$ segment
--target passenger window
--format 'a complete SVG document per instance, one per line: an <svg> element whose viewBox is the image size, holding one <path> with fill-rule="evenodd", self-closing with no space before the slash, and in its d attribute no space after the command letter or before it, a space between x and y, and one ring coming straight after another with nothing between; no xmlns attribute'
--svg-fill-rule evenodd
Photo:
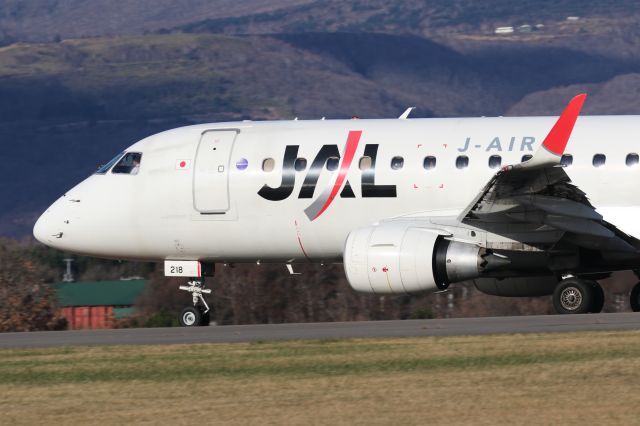
<svg viewBox="0 0 640 426"><path fill-rule="evenodd" d="M626 156L626 162L625 160L626 165L630 167L638 165L640 158L638 154L634 153L631 153Z"/></svg>
<svg viewBox="0 0 640 426"><path fill-rule="evenodd" d="M394 170L398 170L402 169L404 162L404 161L403 157L397 156L395 157L393 157L391 161L391 168Z"/></svg>
<svg viewBox="0 0 640 426"><path fill-rule="evenodd" d="M304 158L298 158L295 160L294 167L296 171L303 171L306 169L307 165L307 160Z"/></svg>
<svg viewBox="0 0 640 426"><path fill-rule="evenodd" d="M571 154L563 154L561 158L560 163L562 166L567 167L571 166L573 162L573 158Z"/></svg>
<svg viewBox="0 0 640 426"><path fill-rule="evenodd" d="M521 161L521 162L525 162L529 160L533 157L531 154L526 154L522 156Z"/></svg>
<svg viewBox="0 0 640 426"><path fill-rule="evenodd" d="M604 165L606 161L606 158L604 154L595 154L593 158L593 159L592 163L594 167L600 167Z"/></svg>
<svg viewBox="0 0 640 426"><path fill-rule="evenodd" d="M112 159L107 163L103 165L100 166L96 172L96 174L103 174L107 173L116 162L122 157L123 153L120 153Z"/></svg>
<svg viewBox="0 0 640 426"><path fill-rule="evenodd" d="M463 169L467 167L469 163L469 158L466 156L458 156L456 160L456 167L459 169Z"/></svg>
<svg viewBox="0 0 640 426"><path fill-rule="evenodd" d="M362 156L359 162L359 169L362 170L367 170L371 168L372 166L372 158L368 156Z"/></svg>
<svg viewBox="0 0 640 426"><path fill-rule="evenodd" d="M326 166L327 170L331 171L335 171L338 167L339 163L339 158L335 157L331 157L327 159Z"/></svg>
<svg viewBox="0 0 640 426"><path fill-rule="evenodd" d="M126 174L135 175L139 172L142 154L140 153L129 152L124 155L112 169L112 173L117 174Z"/></svg>
<svg viewBox="0 0 640 426"><path fill-rule="evenodd" d="M436 157L432 156L429 156L425 157L423 162L423 166L425 170L430 170L435 168L437 162Z"/></svg>
<svg viewBox="0 0 640 426"><path fill-rule="evenodd" d="M491 169L493 169L497 168L501 166L501 156L497 155L493 155L489 157L488 164Z"/></svg>
<svg viewBox="0 0 640 426"><path fill-rule="evenodd" d="M274 170L275 166L275 160L272 158L268 158L264 160L263 161L262 166L262 170L265 172L271 172Z"/></svg>

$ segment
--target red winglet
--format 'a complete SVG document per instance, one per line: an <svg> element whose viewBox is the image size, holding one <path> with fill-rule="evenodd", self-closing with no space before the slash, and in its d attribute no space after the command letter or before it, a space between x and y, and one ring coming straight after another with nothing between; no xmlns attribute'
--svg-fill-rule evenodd
<svg viewBox="0 0 640 426"><path fill-rule="evenodd" d="M542 146L546 148L550 152L559 156L563 154L576 121L586 98L587 94L583 93L574 97L569 103L548 134L545 139Z"/></svg>

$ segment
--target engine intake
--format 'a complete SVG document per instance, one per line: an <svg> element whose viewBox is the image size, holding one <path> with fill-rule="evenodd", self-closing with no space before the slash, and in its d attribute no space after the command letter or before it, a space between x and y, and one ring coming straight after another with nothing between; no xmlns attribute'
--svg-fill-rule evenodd
<svg viewBox="0 0 640 426"><path fill-rule="evenodd" d="M490 265L496 265L509 260L499 258L487 260L483 249L476 245L446 240L442 231L404 223L383 223L383 224L354 230L349 235L346 242L344 254L344 266L348 281L355 291L374 293L408 294L425 291L434 291L446 289L451 282L462 281L479 277L483 269Z"/></svg>

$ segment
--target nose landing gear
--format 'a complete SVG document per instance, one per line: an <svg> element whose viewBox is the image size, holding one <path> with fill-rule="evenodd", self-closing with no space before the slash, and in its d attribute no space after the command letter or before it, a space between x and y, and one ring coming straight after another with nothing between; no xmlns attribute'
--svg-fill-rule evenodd
<svg viewBox="0 0 640 426"><path fill-rule="evenodd" d="M179 317L180 325L184 327L205 326L209 325L210 321L210 309L204 298L203 294L211 294L212 290L204 288L204 280L193 279L185 285L178 286L180 290L191 292L193 302L193 306L190 306L183 309Z"/></svg>

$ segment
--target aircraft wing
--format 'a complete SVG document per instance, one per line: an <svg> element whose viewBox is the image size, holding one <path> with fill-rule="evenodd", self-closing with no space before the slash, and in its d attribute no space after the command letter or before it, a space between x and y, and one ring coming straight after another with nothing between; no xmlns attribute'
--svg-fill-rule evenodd
<svg viewBox="0 0 640 426"><path fill-rule="evenodd" d="M547 231L561 231L564 239L578 246L591 249L631 252L640 248L640 242L634 238L623 233L613 225L605 221L590 203L586 194L573 184L561 165L560 161L587 94L581 94L572 99L543 142L530 160L514 165L505 167L496 173L458 218L461 222L499 234L514 234L526 229L526 232Z"/></svg>

